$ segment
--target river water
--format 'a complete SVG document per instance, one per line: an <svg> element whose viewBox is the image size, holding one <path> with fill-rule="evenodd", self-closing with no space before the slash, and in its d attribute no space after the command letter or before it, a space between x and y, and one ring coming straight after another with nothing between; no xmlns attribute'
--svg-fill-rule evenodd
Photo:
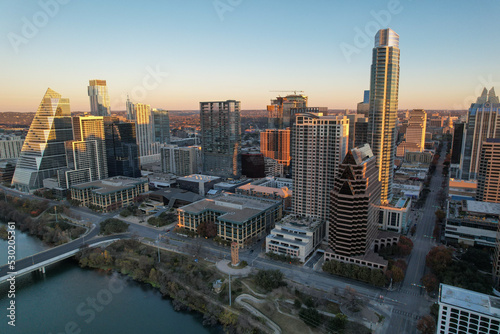
<svg viewBox="0 0 500 334"><path fill-rule="evenodd" d="M7 308L11 299L7 298L9 287L6 283L0 284L0 333L55 334L65 333L82 334L139 333L143 334L156 333L222 333L221 328L207 328L202 325L202 317L199 313L174 312L170 300L163 298L157 290L147 285L135 282L127 277L115 273L83 269L78 266L74 260L69 259L46 268L46 274L35 272L17 278L15 295L16 315L15 327L8 326ZM16 230L16 243L17 259L31 255L47 248L40 240ZM0 265L7 263L7 242L0 239Z"/></svg>

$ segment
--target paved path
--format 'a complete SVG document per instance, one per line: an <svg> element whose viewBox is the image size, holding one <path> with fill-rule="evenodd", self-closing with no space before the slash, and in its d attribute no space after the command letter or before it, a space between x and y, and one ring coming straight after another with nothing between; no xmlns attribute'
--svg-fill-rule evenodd
<svg viewBox="0 0 500 334"><path fill-rule="evenodd" d="M254 307L246 302L244 300L248 300L258 304L266 302L265 300L258 299L250 295L246 294L241 294L243 295L240 295L235 299L236 303L240 305L246 309L251 313L256 316L264 319L265 320L267 325L277 334L281 334L282 332L280 327L265 315Z"/></svg>
<svg viewBox="0 0 500 334"><path fill-rule="evenodd" d="M224 273L229 275L230 274L234 276L247 276L251 273L252 269L249 265L241 269L231 268L228 264L231 262L227 260L221 260L216 263L216 266L218 270Z"/></svg>

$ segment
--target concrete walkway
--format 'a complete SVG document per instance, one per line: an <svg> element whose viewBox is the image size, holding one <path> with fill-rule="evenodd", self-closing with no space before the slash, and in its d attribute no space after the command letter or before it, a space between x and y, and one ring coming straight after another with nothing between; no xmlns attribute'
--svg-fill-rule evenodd
<svg viewBox="0 0 500 334"><path fill-rule="evenodd" d="M266 325L270 327L274 332L276 334L281 334L282 332L280 327L274 322L261 312L243 300L249 300L255 303L263 303L267 301L259 299L247 294L241 294L243 295L239 295L236 299L236 303L240 305L246 309L251 313L256 316L264 319L266 323Z"/></svg>
<svg viewBox="0 0 500 334"><path fill-rule="evenodd" d="M251 273L252 269L250 266L246 266L246 267L241 269L233 268L231 268L228 264L231 262L228 260L221 260L216 263L216 266L218 270L224 273L229 275L230 274L236 276L247 276Z"/></svg>

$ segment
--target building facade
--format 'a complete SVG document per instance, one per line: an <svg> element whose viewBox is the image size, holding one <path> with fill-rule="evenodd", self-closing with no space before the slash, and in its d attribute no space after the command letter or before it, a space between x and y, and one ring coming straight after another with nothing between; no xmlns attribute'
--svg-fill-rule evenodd
<svg viewBox="0 0 500 334"><path fill-rule="evenodd" d="M294 161L293 181L294 185L292 205L294 213L309 215L324 220L328 218L329 199L330 191L334 186L334 180L338 166L347 153L349 124L347 117L327 116L321 116L321 114L297 114L292 144L292 154Z"/></svg>
<svg viewBox="0 0 500 334"><path fill-rule="evenodd" d="M136 138L139 151L139 162L141 165L152 162L151 160L155 160L156 159L150 157L154 156L158 156L156 160L157 160L159 160L159 143L155 143L153 116L150 105L138 103L133 105L136 115L135 125L136 127Z"/></svg>
<svg viewBox="0 0 500 334"><path fill-rule="evenodd" d="M155 142L162 144L170 144L170 129L169 112L166 110L153 108L152 111L153 120L154 128L154 138Z"/></svg>
<svg viewBox="0 0 500 334"><path fill-rule="evenodd" d="M500 333L500 298L489 295L444 284L440 284L438 301L439 307L439 315L436 328L438 334L465 333L473 333L477 334L484 333Z"/></svg>
<svg viewBox="0 0 500 334"><path fill-rule="evenodd" d="M289 169L291 160L291 129L268 129L260 133L260 148L261 152L266 158L270 158L274 160L278 163L284 166L285 171Z"/></svg>
<svg viewBox="0 0 500 334"><path fill-rule="evenodd" d="M288 215L275 225L271 232L266 238L266 253L272 252L278 254L289 255L292 257L297 258L304 263L307 259L321 243L325 235L325 222L316 218L310 217L305 217L298 215Z"/></svg>
<svg viewBox="0 0 500 334"><path fill-rule="evenodd" d="M267 199L238 195L224 193L217 197L210 199L205 199L183 207L178 209L178 226L197 233L198 226L202 223L213 222L217 228L217 236L229 242L236 242L240 248L247 246L257 241L257 239L263 237L269 233L271 229L282 217L282 209L281 202Z"/></svg>
<svg viewBox="0 0 500 334"><path fill-rule="evenodd" d="M228 178L238 178L241 174L241 134L240 101L228 100L227 101L209 102L200 102L200 118L201 128L203 168L204 174L218 176Z"/></svg>
<svg viewBox="0 0 500 334"><path fill-rule="evenodd" d="M468 114L468 119L465 140L462 149L460 167L460 178L466 180L477 179L477 175L479 170L479 162L481 154L481 144L488 138L500 139L500 105L498 96L496 96L493 87L488 93L485 87L481 96L477 99L476 103L472 104Z"/></svg>
<svg viewBox="0 0 500 334"><path fill-rule="evenodd" d="M271 100L271 104L267 106L268 114L268 129L283 129L290 128L293 124L295 116L292 111L292 108L307 108L308 97L304 95L298 94L294 94L283 97L280 96L273 100Z"/></svg>
<svg viewBox="0 0 500 334"><path fill-rule="evenodd" d="M16 189L27 192L43 187L43 179L56 175L58 170L67 167L65 142L73 139L69 99L60 97L61 95L49 88L48 88L40 104L32 122L21 151L12 180L12 184Z"/></svg>
<svg viewBox="0 0 500 334"><path fill-rule="evenodd" d="M24 141L25 140L21 136L9 135L0 135L0 159L11 159L18 158L20 154Z"/></svg>
<svg viewBox="0 0 500 334"><path fill-rule="evenodd" d="M381 184L381 200L382 204L388 203L392 194L392 186L395 146L396 142L396 119L398 107L399 71L400 50L399 49L399 35L390 29L383 29L376 33L371 69L370 90L369 123L368 128L369 137L368 140L373 153L377 158L379 177Z"/></svg>
<svg viewBox="0 0 500 334"><path fill-rule="evenodd" d="M179 176L185 176L200 173L199 167L201 163L201 151L199 146L179 147L175 145L166 145L160 149L162 173L172 173Z"/></svg>
<svg viewBox="0 0 500 334"><path fill-rule="evenodd" d="M139 168L139 153L138 146L136 142L136 128L134 123L128 122L122 122L116 119L109 118L105 118L104 129L105 127L105 138L108 173L108 177L121 176L130 177L134 178L142 175Z"/></svg>
<svg viewBox="0 0 500 334"><path fill-rule="evenodd" d="M104 212L110 212L127 206L133 203L136 198L149 190L148 180L144 178L130 178L121 176L117 176L103 180L94 181L71 186L71 199L79 201L80 205L90 207L96 210Z"/></svg>
<svg viewBox="0 0 500 334"><path fill-rule="evenodd" d="M478 173L476 199L478 201L500 203L500 139L487 139L482 144L479 166Z"/></svg>
<svg viewBox="0 0 500 334"><path fill-rule="evenodd" d="M380 196L380 184L378 177L376 159L367 143L364 146L350 150L339 167L333 188L330 193L329 230L329 247L336 254L348 256L356 256L363 255L367 252L375 238L378 225Z"/></svg>
<svg viewBox="0 0 500 334"><path fill-rule="evenodd" d="M88 88L88 95L90 99L90 109L91 115L96 116L111 116L110 103L110 99L108 93L108 88L106 84L106 80L90 80Z"/></svg>

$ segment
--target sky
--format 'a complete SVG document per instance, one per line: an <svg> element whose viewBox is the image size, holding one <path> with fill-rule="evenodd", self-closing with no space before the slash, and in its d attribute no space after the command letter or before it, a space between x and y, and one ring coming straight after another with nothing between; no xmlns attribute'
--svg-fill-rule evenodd
<svg viewBox="0 0 500 334"><path fill-rule="evenodd" d="M466 109L484 87L495 86L500 93L500 27L498 20L500 0L469 1L465 0L356 0L167 0L163 1L45 0L34 1L2 0L0 4L0 64L0 111L35 112L48 86L71 100L71 111L89 111L90 107L87 91L88 81L92 79L107 80L112 110L124 110L127 93L131 100L167 110L199 109L199 101L240 100L244 109L265 109L271 98L296 90L309 96L309 106L326 107L333 109L355 109L369 85L374 35L378 29L391 28L400 35L400 68L399 109Z"/></svg>

